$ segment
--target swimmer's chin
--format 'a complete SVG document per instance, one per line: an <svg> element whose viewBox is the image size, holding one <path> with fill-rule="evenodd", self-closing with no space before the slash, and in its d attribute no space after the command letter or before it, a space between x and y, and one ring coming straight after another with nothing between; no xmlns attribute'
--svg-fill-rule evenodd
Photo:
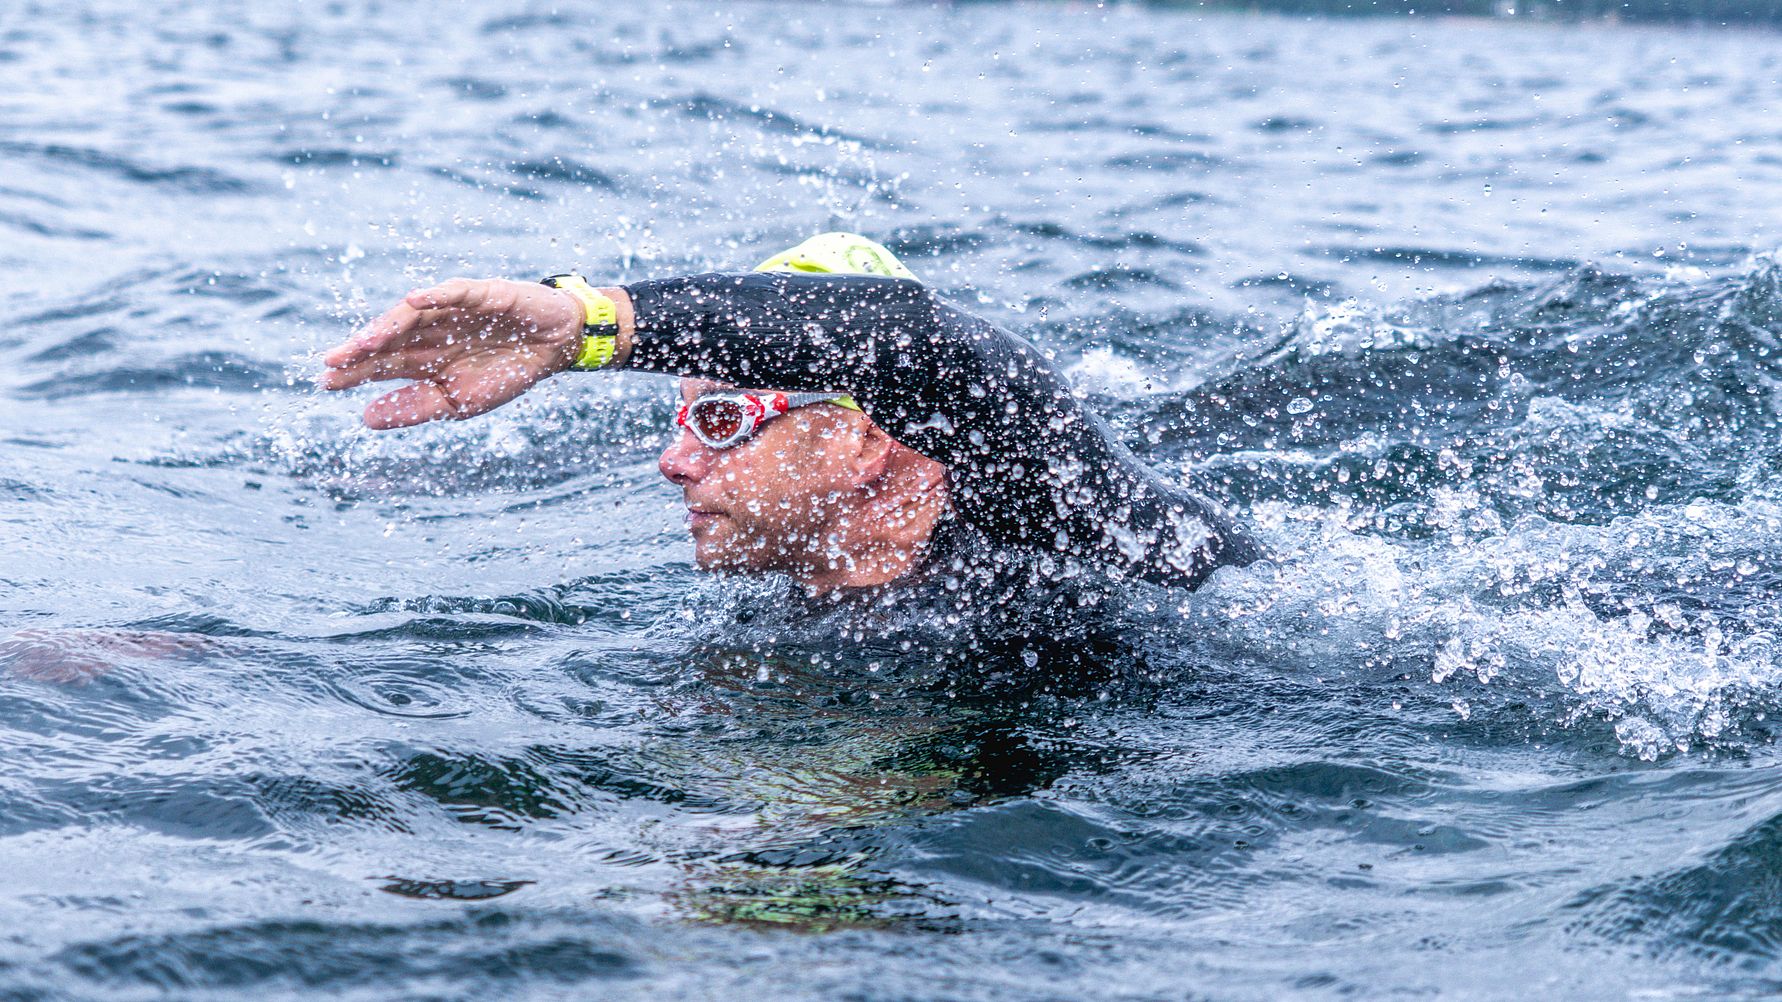
<svg viewBox="0 0 1782 1002"><path fill-rule="evenodd" d="M700 571L718 573L759 573L763 570L734 552L724 548L702 546L696 540L694 558L694 564Z"/></svg>
<svg viewBox="0 0 1782 1002"><path fill-rule="evenodd" d="M688 531L694 546L694 562L699 569L707 571L730 571L747 570L748 561L742 559L731 539L735 527L728 518L720 513L690 509L687 514Z"/></svg>

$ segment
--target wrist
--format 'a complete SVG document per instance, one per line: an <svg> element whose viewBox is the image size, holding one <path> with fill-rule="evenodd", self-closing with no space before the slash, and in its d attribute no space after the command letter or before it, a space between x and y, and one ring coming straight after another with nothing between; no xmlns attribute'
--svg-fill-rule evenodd
<svg viewBox="0 0 1782 1002"><path fill-rule="evenodd" d="M585 307L573 294L553 287L550 292L553 299L561 303L561 309L553 309L552 314L562 318L551 323L549 333L555 348L551 374L561 373L573 369L578 358L585 338Z"/></svg>
<svg viewBox="0 0 1782 1002"><path fill-rule="evenodd" d="M559 369L596 370L612 365L617 357L620 326L618 305L607 290L595 289L581 275L561 274L542 279L542 283L572 300L574 312L579 323L569 333L569 349L561 356Z"/></svg>
<svg viewBox="0 0 1782 1002"><path fill-rule="evenodd" d="M634 304L627 290L621 287L602 287L598 291L613 301L616 313L615 351L609 367L623 367L630 357L635 338L636 321Z"/></svg>

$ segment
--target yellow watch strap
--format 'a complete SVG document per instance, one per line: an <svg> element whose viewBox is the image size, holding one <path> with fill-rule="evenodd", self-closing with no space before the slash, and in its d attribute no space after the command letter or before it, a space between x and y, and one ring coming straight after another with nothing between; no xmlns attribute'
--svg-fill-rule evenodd
<svg viewBox="0 0 1782 1002"><path fill-rule="evenodd" d="M582 303L584 310L584 340L572 368L579 370L592 370L602 368L610 362L616 353L616 337L618 318L616 305L612 299L596 290L582 276L571 274L550 276L543 283L570 293Z"/></svg>
<svg viewBox="0 0 1782 1002"><path fill-rule="evenodd" d="M579 354L573 368L579 370L594 370L602 368L610 362L616 353L616 335L590 335L585 337Z"/></svg>

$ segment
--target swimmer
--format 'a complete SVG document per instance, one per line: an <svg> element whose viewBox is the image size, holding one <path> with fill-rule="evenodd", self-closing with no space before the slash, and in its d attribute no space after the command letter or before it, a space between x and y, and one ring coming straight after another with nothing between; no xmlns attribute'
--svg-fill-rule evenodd
<svg viewBox="0 0 1782 1002"><path fill-rule="evenodd" d="M474 417L506 403L547 377L570 371L625 369L680 375L679 437L660 455L660 471L682 491L698 566L707 570L788 574L812 596L844 594L926 576L938 568L1022 565L1054 576L1087 567L1112 577L1193 589L1219 566L1249 564L1261 555L1256 543L1214 502L1164 478L1138 460L1080 400L1058 369L1033 344L940 300L883 247L856 235L831 232L769 259L754 272L659 279L597 289L573 274L533 282L455 279L415 292L326 354L319 385L333 391L391 379L409 383L369 403L363 421L377 430Z"/></svg>

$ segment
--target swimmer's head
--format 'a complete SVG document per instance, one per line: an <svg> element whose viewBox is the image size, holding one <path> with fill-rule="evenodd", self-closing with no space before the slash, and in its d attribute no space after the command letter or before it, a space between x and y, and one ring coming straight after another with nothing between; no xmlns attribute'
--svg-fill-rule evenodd
<svg viewBox="0 0 1782 1002"><path fill-rule="evenodd" d="M866 584L910 555L912 537L922 540L946 501L945 468L892 439L846 398L797 407L760 425L753 435L727 448L713 448L684 427L658 461L662 473L683 490L698 565L704 569L787 573L818 590L849 584ZM755 270L823 274L863 274L910 279L915 277L886 247L857 234L834 232L817 235L762 262ZM680 386L683 406L705 395L738 388L705 380L685 379Z"/></svg>
<svg viewBox="0 0 1782 1002"><path fill-rule="evenodd" d="M658 460L662 474L682 489L698 565L709 570L787 573L820 591L826 582L873 583L874 561L895 560L898 548L924 518L930 523L946 500L945 468L891 438L860 411L827 402L800 407L760 425L752 436L729 448L711 448L684 426ZM736 392L738 388L705 380L686 379L680 384L683 405L711 393Z"/></svg>

